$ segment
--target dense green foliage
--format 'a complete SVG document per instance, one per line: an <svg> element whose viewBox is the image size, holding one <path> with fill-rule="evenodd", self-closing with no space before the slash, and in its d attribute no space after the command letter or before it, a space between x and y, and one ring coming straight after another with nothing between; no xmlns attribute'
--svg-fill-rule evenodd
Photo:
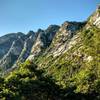
<svg viewBox="0 0 100 100"><path fill-rule="evenodd" d="M58 86L52 81L50 77L46 77L45 75L45 77L42 75L43 71L41 70L37 70L37 66L32 63L28 61L23 64L21 64L17 70L9 74L5 79L1 78L0 79L0 98L3 100L45 100L49 99L51 100L59 98L59 93L58 95L59 87L60 86Z"/></svg>
<svg viewBox="0 0 100 100"><path fill-rule="evenodd" d="M36 65L29 61L26 62L22 64L20 64L19 69L15 70L17 71L12 72L4 79L5 78L0 78L0 99L3 100L67 100L65 99L72 100L79 100L83 99L87 100L95 98L96 94L93 95L89 94L79 93L75 93L76 86L75 85L71 85L68 87L62 89L59 85L56 84L56 83L53 78L49 76L45 76L43 70L38 70ZM80 75L78 76L80 79L79 81L83 83L82 81L85 81L84 77L88 80L91 81L90 79L92 78L92 73L91 75L87 75L88 73L86 75L82 76L80 72ZM96 81L95 87L98 92L100 91L98 87L99 87L100 83L100 81Z"/></svg>

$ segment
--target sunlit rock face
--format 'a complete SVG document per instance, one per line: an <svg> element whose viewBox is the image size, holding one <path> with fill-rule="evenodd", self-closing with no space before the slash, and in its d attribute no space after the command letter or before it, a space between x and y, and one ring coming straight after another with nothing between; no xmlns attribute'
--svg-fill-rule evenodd
<svg viewBox="0 0 100 100"><path fill-rule="evenodd" d="M94 18L94 23L93 24L97 26L99 29L100 27L100 7L98 10L97 8L97 13L95 17Z"/></svg>
<svg viewBox="0 0 100 100"><path fill-rule="evenodd" d="M86 30L91 28L91 26L95 26L98 28L100 28L100 6L98 6L98 7L94 13L89 17L87 21L83 22L73 22L65 21L61 26L55 25L50 25L46 30L40 29L39 28L37 32L29 31L26 35L22 33L21 32L8 34L4 36L0 37L0 67L4 69L2 70L6 70L5 71L9 69L10 68L15 67L13 68L17 67L17 63L23 62L26 60L34 60L34 58L43 55L41 54L45 54L50 53L48 54L53 56L51 57L56 57L61 55L68 51L70 49L74 46L76 45L76 43L80 42L81 39L79 35L84 27ZM85 58L88 59L85 61L91 61L92 58L91 57L87 55Z"/></svg>
<svg viewBox="0 0 100 100"><path fill-rule="evenodd" d="M36 33L32 31L29 31L27 35L26 36L26 40L25 38L23 49L18 59L18 61L24 62L30 54L32 47L33 43L34 44L36 37Z"/></svg>
<svg viewBox="0 0 100 100"><path fill-rule="evenodd" d="M33 58L38 55L48 47L49 47L49 46L51 43L56 33L59 29L60 27L57 25L51 25L45 30L39 29L36 34L37 34L37 38L34 44L33 45L31 52L31 55L27 58L31 60L31 59L35 59Z"/></svg>
<svg viewBox="0 0 100 100"><path fill-rule="evenodd" d="M93 23L91 24L98 26L96 27L100 28L100 5L98 5L98 6L95 13L90 17L90 23Z"/></svg>
<svg viewBox="0 0 100 100"><path fill-rule="evenodd" d="M17 64L21 62L24 62L26 59L31 57L33 59L35 55L38 55L39 54L51 44L52 40L59 28L59 26L57 25L51 25L45 30L39 29L37 32L29 31L26 35L22 33L21 32L8 34L4 36L0 37L0 68L4 70L1 70L6 72L8 69L8 71L13 68L17 67Z"/></svg>
<svg viewBox="0 0 100 100"><path fill-rule="evenodd" d="M4 36L0 37L0 59L1 57L0 62L0 69L1 67L2 71L6 71L5 72L9 69L13 67L15 67L15 66L17 62L21 62L25 61L28 56L29 56L33 43L35 40L35 33L33 31L29 31L27 35L26 33L26 35L20 32L16 33L8 34Z"/></svg>
<svg viewBox="0 0 100 100"><path fill-rule="evenodd" d="M59 30L56 34L56 36L55 36L53 41L52 42L50 49L51 51L51 55L52 53L54 57L57 56L58 56L66 51L70 48L71 48L72 45L75 45L76 41L77 36L76 38L75 36L77 31L78 30L84 26L84 23L78 22L71 22L65 21L67 22L64 22L61 26Z"/></svg>
<svg viewBox="0 0 100 100"><path fill-rule="evenodd" d="M16 61L20 54L22 50L25 39L25 35L23 33L19 32L18 33L14 33L6 35L2 37L0 37L0 42L1 40L0 44L1 42L1 48L0 46L1 50L5 50L4 51L2 57L1 55L0 63L0 67L4 69L2 70L6 70L5 71L11 67L12 67L12 66ZM0 50L0 52L1 54L2 52Z"/></svg>
<svg viewBox="0 0 100 100"><path fill-rule="evenodd" d="M11 46L14 41L18 39L18 37L24 37L24 34L22 33L12 33L10 34L5 35L1 37L0 38L0 59L7 53Z"/></svg>

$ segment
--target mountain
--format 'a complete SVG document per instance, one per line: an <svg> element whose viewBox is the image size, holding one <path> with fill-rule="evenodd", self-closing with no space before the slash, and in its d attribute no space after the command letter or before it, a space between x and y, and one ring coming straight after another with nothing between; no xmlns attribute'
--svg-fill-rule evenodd
<svg viewBox="0 0 100 100"><path fill-rule="evenodd" d="M34 59L34 56L36 56L40 54L46 50L46 47L47 49L50 45L52 41L52 40L54 37L56 33L59 29L60 27L56 25L51 25L45 30L43 30L39 29L37 33L38 34L37 38L35 42L35 45L34 43L31 51L31 55L27 58L30 59Z"/></svg>
<svg viewBox="0 0 100 100"><path fill-rule="evenodd" d="M44 69L46 75L52 75L52 77L58 82L56 83L60 85L64 88L68 86L69 87L76 87L76 89L74 91L77 93L89 93L91 94L94 90L95 92L95 86L93 85L97 85L99 80L100 74L99 70L100 64L100 23L100 9L98 6L98 9L93 14L87 21L82 23L76 22L66 22L63 24L62 25L56 34L51 44L45 52L41 55L35 58L34 61L38 66L40 69Z"/></svg>
<svg viewBox="0 0 100 100"><path fill-rule="evenodd" d="M0 37L0 50L1 48L0 54L1 52L0 56L1 54L0 59L1 57L0 62L0 66L3 72L8 70L8 69L12 68L12 67L16 62L18 58L19 60L21 56L21 59L25 59L24 56L25 56L24 51L25 53L25 49L27 49L27 45L28 47L29 45L31 50L31 44L33 44L33 42L32 43L30 42L30 44L27 44L27 41L34 41L33 40L33 38L32 38L34 34L33 33L35 32L31 32L31 34L29 33L26 35L22 34L24 33L18 32L20 33L16 33L8 34L4 36ZM30 50L27 50L27 52L30 52ZM26 56L28 56L27 54Z"/></svg>
<svg viewBox="0 0 100 100"><path fill-rule="evenodd" d="M0 37L0 67L2 71L2 73L6 73L13 69L14 68L16 68L17 64L21 62L23 62L30 56L32 59L33 57L33 56L37 55L47 48L50 44L51 43L54 36L59 28L59 26L57 25L51 25L45 30L39 29L37 32L29 31L26 35L20 32L16 33L8 34L4 36ZM32 56L31 54L32 52Z"/></svg>
<svg viewBox="0 0 100 100"><path fill-rule="evenodd" d="M12 34L8 34L4 36L0 37L0 59L7 53L12 44L14 40L18 39L18 37L22 37L23 35L23 33L16 33L18 34L10 33Z"/></svg>
<svg viewBox="0 0 100 100"><path fill-rule="evenodd" d="M36 32L30 31L26 35L22 33L12 34L10 34L0 37L0 60L1 72L5 74L4 77L1 77L0 90L0 98L7 100L11 99L12 100L25 100L100 100L100 6L98 6L98 7L94 13L84 22L73 22L65 21L61 26L55 25L51 25L45 30L40 29Z"/></svg>

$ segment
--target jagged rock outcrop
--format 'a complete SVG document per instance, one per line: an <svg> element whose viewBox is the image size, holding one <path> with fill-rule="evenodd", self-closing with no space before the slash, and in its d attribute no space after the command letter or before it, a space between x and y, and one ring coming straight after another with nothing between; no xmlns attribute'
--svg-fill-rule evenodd
<svg viewBox="0 0 100 100"><path fill-rule="evenodd" d="M3 73L5 71L6 72L10 70L15 67L17 66L15 65L19 62L21 62L25 61L28 56L29 56L33 43L34 42L36 37L35 38L35 33L32 31L28 31L30 32L26 35L20 32L6 35L2 37L0 37L0 41L1 45L0 49L1 49L0 53L2 54L0 57L1 57L0 62L0 67L2 70ZM4 53L1 52L3 51Z"/></svg>
<svg viewBox="0 0 100 100"><path fill-rule="evenodd" d="M13 68L17 67L18 63L20 63L21 61L21 63L25 61L28 57L29 56L33 45L36 39L36 35L37 36L35 32L31 31L30 30L26 36L26 39L25 39L22 51L21 51L19 56L16 62L14 63Z"/></svg>
<svg viewBox="0 0 100 100"><path fill-rule="evenodd" d="M85 30L91 29L92 26L95 26L99 28L100 27L99 23L100 24L99 20L100 18L100 7L98 6L97 10L93 14L93 15L89 17L89 19L85 22L67 22L69 21L64 22L61 26L55 25L51 25L45 30L40 29L36 32L31 31L26 35L25 35L22 33L12 34L6 35L2 37L0 37L0 67L4 69L4 70L14 67L16 67L16 64L20 62L24 62L26 60L33 60L39 56L43 55L46 58L51 57L51 56L55 58L60 56L64 54L76 45L78 44L76 43L80 43L81 39L80 35L84 27L84 31ZM93 57L89 55L84 54L84 61L87 60L92 61L89 59L93 59ZM73 52L73 56L74 54L77 55L81 56L83 55L79 52L81 51ZM47 64L48 64L48 62L44 63ZM72 55L71 56L72 58Z"/></svg>
<svg viewBox="0 0 100 100"><path fill-rule="evenodd" d="M68 43L73 40L72 39L78 32L78 30L82 28L85 24L85 22L81 23L83 22L69 22L67 21L63 23L58 32L57 32L55 37L54 40L53 39L50 49L48 50L52 52L49 52L55 56L58 56L66 51L70 48L71 48L71 45L69 47ZM72 44L76 45L75 44L75 40Z"/></svg>
<svg viewBox="0 0 100 100"><path fill-rule="evenodd" d="M18 32L20 33L9 34L2 37L0 37L0 59L1 57L0 62L0 67L2 70L2 72L6 72L12 70L12 68L18 67L17 66L17 64L21 62L23 62L28 58L32 58L33 60L34 56L35 56L39 54L49 46L52 41L52 40L54 37L54 36L58 30L59 28L59 26L55 25L51 25L45 30L39 29L37 32L29 31L28 34L25 35L25 34Z"/></svg>
<svg viewBox="0 0 100 100"><path fill-rule="evenodd" d="M13 42L14 41L18 39L18 37L23 37L25 35L22 33L12 33L10 34L5 35L1 37L0 38L0 59L8 52Z"/></svg>
<svg viewBox="0 0 100 100"><path fill-rule="evenodd" d="M2 69L5 70L5 71L11 67L12 67L14 63L15 63L19 56L21 52L23 47L24 41L23 42L20 38L14 41L13 42L9 50L6 55L2 58L0 62L0 66L4 68Z"/></svg>
<svg viewBox="0 0 100 100"><path fill-rule="evenodd" d="M18 58L22 50L25 38L24 37L25 35L21 33L16 33L18 34L10 34L7 36L4 37L9 39L6 40L7 43L9 43L8 48L8 50L4 55L0 61L0 67L5 71L7 71L7 69L11 68ZM9 42L10 40L10 44Z"/></svg>
<svg viewBox="0 0 100 100"><path fill-rule="evenodd" d="M51 25L45 30L41 30L40 28L37 32L38 35L34 45L33 46L31 51L31 55L27 58L31 60L35 58L34 57L39 55L40 53L44 52L44 51L48 46L49 48L50 43L51 45L52 40L54 37L56 33L59 29L60 27L57 25Z"/></svg>
<svg viewBox="0 0 100 100"><path fill-rule="evenodd" d="M35 41L36 37L36 36L35 32L31 31L29 31L26 37L27 37L24 42L24 46L22 51L18 59L19 61L24 62L30 54L30 52Z"/></svg>
<svg viewBox="0 0 100 100"><path fill-rule="evenodd" d="M94 25L98 27L99 29L100 27L100 6L99 4L96 10L92 15L91 17L90 15L89 22L89 23Z"/></svg>

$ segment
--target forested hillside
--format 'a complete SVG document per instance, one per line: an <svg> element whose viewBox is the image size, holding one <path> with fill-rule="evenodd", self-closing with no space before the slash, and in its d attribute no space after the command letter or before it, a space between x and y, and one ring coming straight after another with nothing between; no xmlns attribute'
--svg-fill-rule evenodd
<svg viewBox="0 0 100 100"><path fill-rule="evenodd" d="M45 30L40 29L36 32L31 31L26 35L22 34L24 33L11 34L1 37L0 38L0 66L1 70L0 87L0 99L3 100L100 100L100 7L98 7L94 13L84 22L73 22L65 21L61 26L55 25L51 25Z"/></svg>

